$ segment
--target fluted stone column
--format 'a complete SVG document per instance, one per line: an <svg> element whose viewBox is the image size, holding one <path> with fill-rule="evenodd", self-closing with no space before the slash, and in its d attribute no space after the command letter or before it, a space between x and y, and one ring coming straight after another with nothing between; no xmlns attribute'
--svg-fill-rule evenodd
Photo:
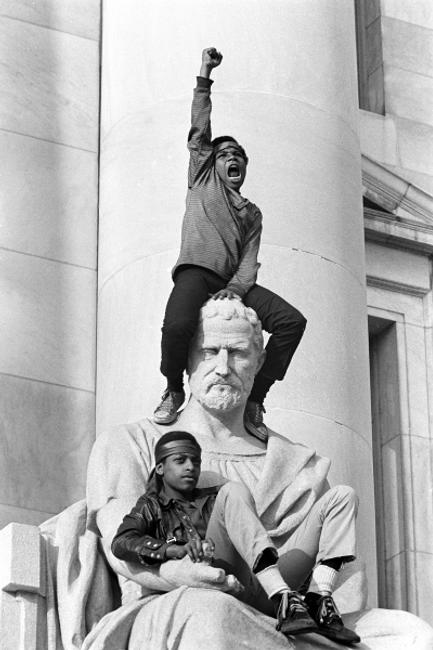
<svg viewBox="0 0 433 650"><path fill-rule="evenodd" d="M234 133L249 153L250 162L243 194L261 207L264 217L259 282L277 292L302 310L309 320L306 333L285 380L274 387L267 401L267 422L284 434L313 446L333 459L331 482L349 482L360 493L360 551L369 564L370 592L375 590L374 513L364 273L363 227L361 213L360 157L357 130L356 64L353 4L344 0L293 0L283 3L271 0L169 1L130 0L127 4L105 1L103 21L101 175L99 269L98 429L151 414L165 383L158 373L160 333L164 307L171 287L170 270L177 257L186 188L187 156L186 145L192 90L204 47L215 46L225 54L222 66L213 72L213 134Z"/></svg>

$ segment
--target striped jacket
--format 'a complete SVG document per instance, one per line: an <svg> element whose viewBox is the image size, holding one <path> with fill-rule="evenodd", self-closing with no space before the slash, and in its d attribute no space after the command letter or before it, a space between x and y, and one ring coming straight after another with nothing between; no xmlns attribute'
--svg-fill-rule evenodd
<svg viewBox="0 0 433 650"><path fill-rule="evenodd" d="M215 170L213 150L211 143L211 104L210 91L212 80L198 77L192 104L191 128L188 139L188 147L190 155L186 209L183 222L180 254L173 271L173 277L181 265L195 265L204 267L214 272L228 283L226 287L243 297L256 281L259 265L257 259L262 229L262 215L258 207L224 184Z"/></svg>

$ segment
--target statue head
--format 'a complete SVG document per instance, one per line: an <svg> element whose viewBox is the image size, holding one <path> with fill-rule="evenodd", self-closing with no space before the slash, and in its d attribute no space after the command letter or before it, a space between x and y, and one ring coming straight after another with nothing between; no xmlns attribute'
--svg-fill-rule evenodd
<svg viewBox="0 0 433 650"><path fill-rule="evenodd" d="M249 395L256 375L263 363L265 357L261 324L254 310L244 306L240 300L232 299L214 300L210 299L201 309L199 323L191 345L188 365L189 383L192 395L204 408L214 411L230 411L238 407L244 407Z"/></svg>

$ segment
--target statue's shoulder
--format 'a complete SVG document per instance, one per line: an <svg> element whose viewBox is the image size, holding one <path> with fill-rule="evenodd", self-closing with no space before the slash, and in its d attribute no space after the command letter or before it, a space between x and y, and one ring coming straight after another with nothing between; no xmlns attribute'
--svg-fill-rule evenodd
<svg viewBox="0 0 433 650"><path fill-rule="evenodd" d="M330 464L330 459L317 453L315 449L306 445L299 441L293 440L286 435L281 434L268 428L269 437L268 442L268 451L273 451L274 455L282 454L286 454L290 453L291 456L296 458L303 459L303 462L318 463L329 468Z"/></svg>
<svg viewBox="0 0 433 650"><path fill-rule="evenodd" d="M268 445L271 444L271 445L276 444L288 448L297 448L316 454L316 450L298 441L292 439L287 435L279 433L273 430L268 427L268 435L269 433Z"/></svg>
<svg viewBox="0 0 433 650"><path fill-rule="evenodd" d="M97 436L90 455L87 473L87 497L89 510L96 512L107 503L110 499L133 495L137 499L139 494L143 493L149 473L154 462L154 449L156 441L160 434L150 420L144 419L137 422L111 427Z"/></svg>
<svg viewBox="0 0 433 650"><path fill-rule="evenodd" d="M140 446L144 441L152 446L153 441L157 441L161 434L149 418L144 418L138 421L124 424L115 425L107 429L97 436L96 441L103 445L109 445L118 446L127 442L129 443L134 442Z"/></svg>

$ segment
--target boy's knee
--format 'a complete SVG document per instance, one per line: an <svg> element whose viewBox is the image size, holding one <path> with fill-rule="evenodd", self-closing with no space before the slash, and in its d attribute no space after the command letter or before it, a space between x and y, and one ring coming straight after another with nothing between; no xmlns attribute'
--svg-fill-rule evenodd
<svg viewBox="0 0 433 650"><path fill-rule="evenodd" d="M246 486L239 482L232 481L228 481L219 489L218 497L222 499L235 499L245 501L252 501L252 496L250 492Z"/></svg>
<svg viewBox="0 0 433 650"><path fill-rule="evenodd" d="M307 321L306 317L302 314L299 312L299 313L298 325L302 332L306 329Z"/></svg>
<svg viewBox="0 0 433 650"><path fill-rule="evenodd" d="M297 311L295 317L292 319L291 326L296 328L297 331L302 335L304 332L306 328L307 323L307 319L304 317L302 313Z"/></svg>
<svg viewBox="0 0 433 650"><path fill-rule="evenodd" d="M359 499L355 491L351 486L343 485L337 485L330 489L334 494L334 498L338 500L340 503L344 503L351 506L354 506L357 511Z"/></svg>
<svg viewBox="0 0 433 650"><path fill-rule="evenodd" d="M303 315L303 314L294 308L287 304L285 308L277 320L277 328L281 331L287 331L287 333L293 334L293 332L297 332L301 338L306 328L307 323L307 319Z"/></svg>

